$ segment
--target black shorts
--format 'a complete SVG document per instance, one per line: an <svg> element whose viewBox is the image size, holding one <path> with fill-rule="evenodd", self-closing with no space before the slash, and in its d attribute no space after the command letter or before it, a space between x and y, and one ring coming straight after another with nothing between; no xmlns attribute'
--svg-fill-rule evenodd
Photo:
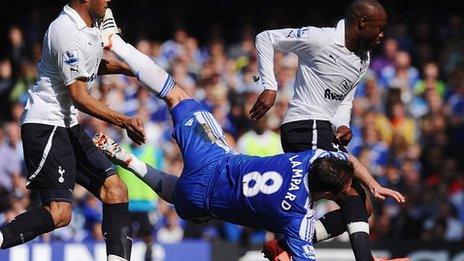
<svg viewBox="0 0 464 261"><path fill-rule="evenodd" d="M282 124L280 128L282 145L284 152L297 152L307 150L323 149L329 151L341 151L346 152L346 148L343 146L338 144L330 122L321 120L303 120L301 121L296 121Z"/></svg>
<svg viewBox="0 0 464 261"><path fill-rule="evenodd" d="M38 190L43 204L47 203L51 201L60 201L71 202L72 198L72 192L76 183L80 184L96 196L99 197L100 190L107 177L115 174L112 164L95 145L80 125L68 128L42 124L28 123L21 126L21 133L23 144L24 155L27 171L27 188L31 189Z"/></svg>
<svg viewBox="0 0 464 261"><path fill-rule="evenodd" d="M134 234L138 237L142 237L151 236L154 229L154 225L150 222L149 213L150 212L130 212L131 226L133 228Z"/></svg>

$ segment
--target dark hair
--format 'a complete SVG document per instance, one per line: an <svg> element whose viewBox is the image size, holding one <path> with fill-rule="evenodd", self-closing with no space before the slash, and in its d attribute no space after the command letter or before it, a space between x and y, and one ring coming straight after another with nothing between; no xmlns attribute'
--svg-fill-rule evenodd
<svg viewBox="0 0 464 261"><path fill-rule="evenodd" d="M353 178L354 169L353 165L349 162L338 158L333 157L317 158L312 164L308 177L309 181L309 185L311 192L320 193L326 192L330 192L334 195L338 195L346 186Z"/></svg>
<svg viewBox="0 0 464 261"><path fill-rule="evenodd" d="M346 10L345 18L348 24L352 24L356 22L361 16L366 16L366 18L370 18L371 17L373 12L378 11L385 13L387 13L382 5L382 4L375 0L353 0L349 5Z"/></svg>

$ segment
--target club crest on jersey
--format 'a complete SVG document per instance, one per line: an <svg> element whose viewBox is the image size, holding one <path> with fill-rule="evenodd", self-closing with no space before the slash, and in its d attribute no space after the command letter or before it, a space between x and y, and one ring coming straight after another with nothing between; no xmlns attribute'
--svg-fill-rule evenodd
<svg viewBox="0 0 464 261"><path fill-rule="evenodd" d="M307 38L309 35L309 27L302 27L302 28L291 30L288 34L286 38L294 38L298 39L303 38Z"/></svg>
<svg viewBox="0 0 464 261"><path fill-rule="evenodd" d="M71 66L73 66L77 65L78 61L79 61L78 52L77 50L70 50L72 51L67 51L62 53L62 55L63 61L67 64Z"/></svg>
<svg viewBox="0 0 464 261"><path fill-rule="evenodd" d="M304 256L307 258L314 258L315 254L314 256L314 247L310 245L305 245L302 247L304 252Z"/></svg>

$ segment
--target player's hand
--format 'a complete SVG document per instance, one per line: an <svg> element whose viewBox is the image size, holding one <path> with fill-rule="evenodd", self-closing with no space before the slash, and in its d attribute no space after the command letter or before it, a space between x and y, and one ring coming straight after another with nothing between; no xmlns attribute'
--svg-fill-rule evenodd
<svg viewBox="0 0 464 261"><path fill-rule="evenodd" d="M277 91L273 90L265 89L259 96L257 100L250 111L249 112L249 118L252 120L258 120L275 104Z"/></svg>
<svg viewBox="0 0 464 261"><path fill-rule="evenodd" d="M399 203L404 203L406 199L405 198L402 194L394 190L383 187L379 185L370 189L375 198L383 200L388 196L388 197L392 197L396 201Z"/></svg>
<svg viewBox="0 0 464 261"><path fill-rule="evenodd" d="M146 136L143 125L143 120L139 117L133 117L131 118L127 118L129 119L125 122L124 127L126 129L128 137L136 144L138 145L142 145L146 140Z"/></svg>
<svg viewBox="0 0 464 261"><path fill-rule="evenodd" d="M336 136L336 138L339 144L345 146L347 146L350 141L351 141L352 137L352 133L350 128L344 125L337 127Z"/></svg>
<svg viewBox="0 0 464 261"><path fill-rule="evenodd" d="M262 252L264 255L264 257L271 261L290 261L291 259L290 255L289 255L284 246L282 241L276 239L267 242L263 245L263 249Z"/></svg>
<svg viewBox="0 0 464 261"><path fill-rule="evenodd" d="M410 261L410 259L408 258L399 258L389 259L382 257L374 257L373 255L373 260L376 261Z"/></svg>

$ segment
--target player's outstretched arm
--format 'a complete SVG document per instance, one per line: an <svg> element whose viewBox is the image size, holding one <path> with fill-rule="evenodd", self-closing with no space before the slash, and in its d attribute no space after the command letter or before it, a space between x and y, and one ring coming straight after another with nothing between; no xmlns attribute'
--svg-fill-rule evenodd
<svg viewBox="0 0 464 261"><path fill-rule="evenodd" d="M277 91L268 89L265 89L259 96L257 100L250 111L249 112L249 118L252 120L257 120L264 116L269 109L275 104L276 99Z"/></svg>
<svg viewBox="0 0 464 261"><path fill-rule="evenodd" d="M135 143L140 145L146 141L146 135L143 126L143 122L141 118L137 117L129 117L110 109L104 104L87 93L87 83L82 79L78 79L69 85L68 88L70 96L74 104L79 110L89 114L90 115L107 122L120 127L126 129L128 135Z"/></svg>
<svg viewBox="0 0 464 261"><path fill-rule="evenodd" d="M124 63L120 61L116 60L111 60L103 59L100 64L99 67L98 71L98 75L115 74L121 74L132 77L136 77L135 76L128 66Z"/></svg>
<svg viewBox="0 0 464 261"><path fill-rule="evenodd" d="M405 202L405 197L400 193L394 190L383 187L372 177L366 167L353 155L349 155L349 161L353 164L354 168L354 175L363 185L367 187L376 198L383 200L387 197L391 197L395 199L399 203Z"/></svg>

